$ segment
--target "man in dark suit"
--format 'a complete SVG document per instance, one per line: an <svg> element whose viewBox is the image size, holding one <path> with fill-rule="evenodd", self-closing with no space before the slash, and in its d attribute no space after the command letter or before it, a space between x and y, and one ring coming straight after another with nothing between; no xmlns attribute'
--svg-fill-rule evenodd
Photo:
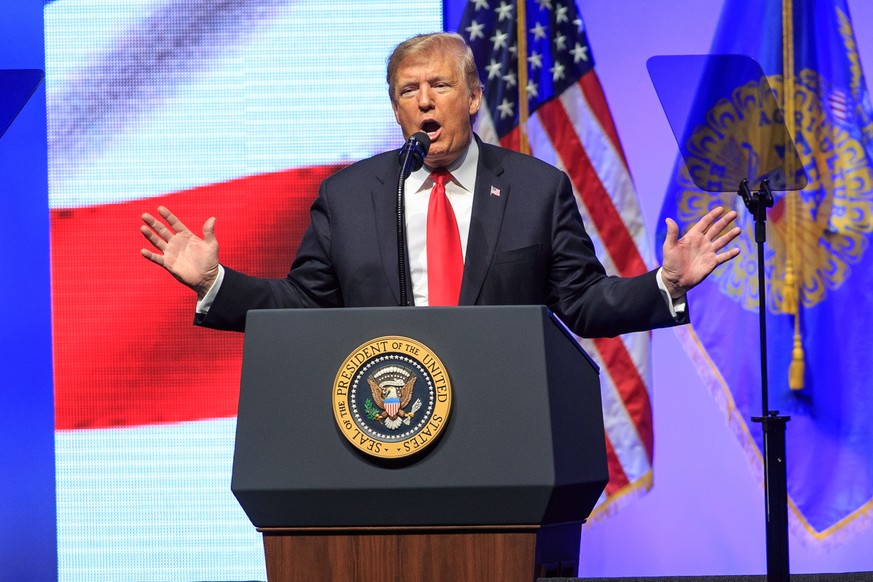
<svg viewBox="0 0 873 582"><path fill-rule="evenodd" d="M407 245L410 265L405 275L413 291L414 305L443 304L477 305L546 304L577 334L588 337L609 336L687 322L684 295L718 265L738 255L738 249L719 252L740 233L738 228L724 231L736 215L716 208L678 240L678 226L669 219L662 268L635 278L608 277L594 253L575 204L569 179L564 173L536 159L483 143L473 134L472 125L483 95L472 54L459 35L439 33L414 37L397 46L388 63L389 91L396 119L406 139L418 131L428 134L431 144L423 167L406 178ZM400 172L396 150L356 163L324 181L311 210L311 222L286 279L253 278L219 264L213 217L204 224L202 240L165 208L158 209L167 224L146 213L141 231L156 250L142 249L142 254L198 293L197 322L208 327L243 331L247 310L265 308L390 306L399 304L395 185ZM452 283L451 267L434 268L430 230L437 190L448 201L452 238L448 244L458 256L457 282Z"/></svg>

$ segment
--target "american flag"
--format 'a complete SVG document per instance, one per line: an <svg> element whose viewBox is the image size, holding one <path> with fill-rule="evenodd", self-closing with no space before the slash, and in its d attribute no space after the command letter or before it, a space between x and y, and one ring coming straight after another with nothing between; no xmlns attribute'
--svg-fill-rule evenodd
<svg viewBox="0 0 873 582"><path fill-rule="evenodd" d="M594 63L581 14L571 0L531 0L522 6L507 0L471 0L466 8L459 30L473 49L483 83L486 106L481 109L476 130L483 139L518 151L524 140L520 127L520 81L527 77L523 93L527 99L529 116L525 125L530 153L566 171L571 180L580 212L608 273L631 277L648 271L651 259L638 202L625 157L600 84L594 70ZM601 384L610 480L591 517L606 515L624 501L648 490L652 483L653 434L651 404L650 333L642 333L607 339L582 340L584 347L602 364ZM523 24L526 52L519 58L519 22ZM527 71L519 71L520 59Z"/></svg>

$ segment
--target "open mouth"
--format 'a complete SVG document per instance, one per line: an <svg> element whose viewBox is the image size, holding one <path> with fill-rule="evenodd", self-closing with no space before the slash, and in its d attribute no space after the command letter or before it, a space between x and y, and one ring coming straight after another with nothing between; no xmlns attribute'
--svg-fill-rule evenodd
<svg viewBox="0 0 873 582"><path fill-rule="evenodd" d="M422 124L421 128L432 140L437 137L439 130L441 126L438 121L432 120L428 120Z"/></svg>

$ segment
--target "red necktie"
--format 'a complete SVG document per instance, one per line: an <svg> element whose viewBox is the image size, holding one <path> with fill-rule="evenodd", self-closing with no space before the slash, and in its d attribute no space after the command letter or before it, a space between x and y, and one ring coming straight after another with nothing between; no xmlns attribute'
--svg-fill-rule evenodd
<svg viewBox="0 0 873 582"><path fill-rule="evenodd" d="M428 304L432 306L458 306L464 263L459 233L456 219L445 191L445 183L451 179L451 174L443 168L433 172L431 176L435 183L430 195L427 219L427 264L428 286Z"/></svg>

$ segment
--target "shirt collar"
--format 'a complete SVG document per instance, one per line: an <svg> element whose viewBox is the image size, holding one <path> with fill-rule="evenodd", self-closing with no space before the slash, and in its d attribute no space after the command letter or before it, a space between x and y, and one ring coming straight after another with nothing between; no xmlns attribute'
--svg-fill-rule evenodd
<svg viewBox="0 0 873 582"><path fill-rule="evenodd" d="M472 193L474 189L479 157L479 147L476 139L472 138L469 146L454 162L445 168L452 174L453 181L465 190ZM430 189L429 177L434 168L423 167L412 173L407 180L407 191L416 192L423 190L426 184Z"/></svg>

